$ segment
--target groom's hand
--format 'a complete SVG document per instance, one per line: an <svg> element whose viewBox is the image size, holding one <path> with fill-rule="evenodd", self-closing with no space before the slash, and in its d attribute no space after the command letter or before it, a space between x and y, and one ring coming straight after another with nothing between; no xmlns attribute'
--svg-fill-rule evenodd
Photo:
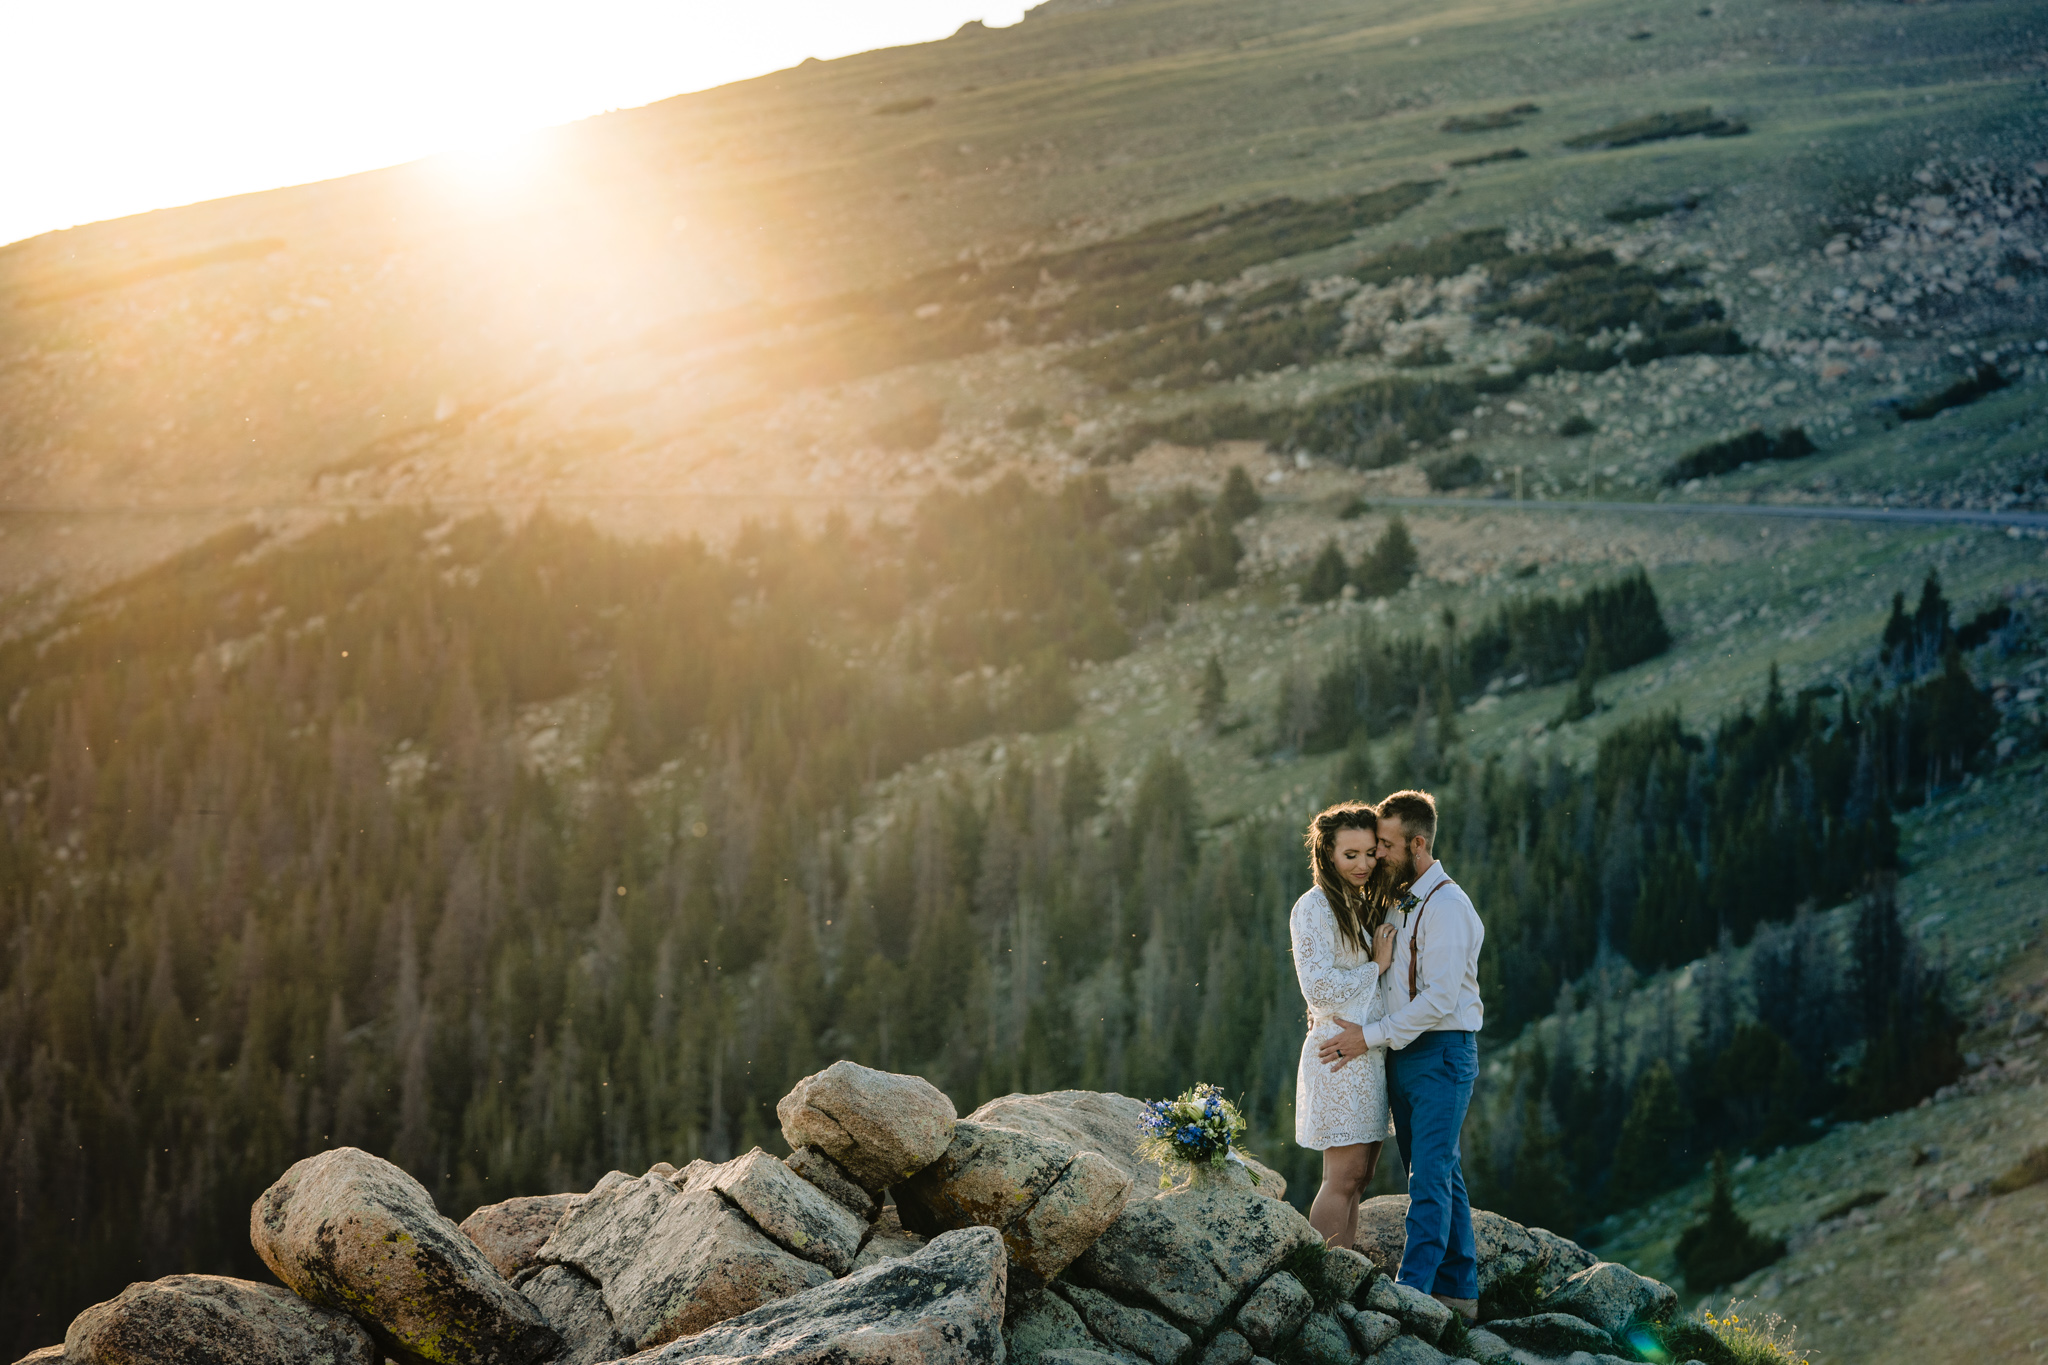
<svg viewBox="0 0 2048 1365"><path fill-rule="evenodd" d="M1367 1050L1360 1025L1336 1015L1333 1021L1340 1025L1340 1031L1319 1046L1319 1059L1330 1067L1333 1072L1341 1071L1351 1060L1364 1055Z"/></svg>

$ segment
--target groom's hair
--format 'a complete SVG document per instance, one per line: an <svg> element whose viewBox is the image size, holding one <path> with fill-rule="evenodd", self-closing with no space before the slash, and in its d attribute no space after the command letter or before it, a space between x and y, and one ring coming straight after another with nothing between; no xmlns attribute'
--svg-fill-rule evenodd
<svg viewBox="0 0 2048 1365"><path fill-rule="evenodd" d="M1437 823L1437 808L1433 796L1426 792L1415 790L1402 790L1388 796L1377 806L1382 819L1390 818L1399 820L1405 833L1410 836L1422 835L1434 846Z"/></svg>

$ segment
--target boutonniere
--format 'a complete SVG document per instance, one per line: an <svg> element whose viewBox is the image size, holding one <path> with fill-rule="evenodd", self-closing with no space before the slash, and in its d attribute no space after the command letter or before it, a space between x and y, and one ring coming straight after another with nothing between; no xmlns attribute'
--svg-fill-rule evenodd
<svg viewBox="0 0 2048 1365"><path fill-rule="evenodd" d="M1411 892L1404 895L1395 908L1395 912L1404 915L1412 911L1418 902L1418 898Z"/></svg>

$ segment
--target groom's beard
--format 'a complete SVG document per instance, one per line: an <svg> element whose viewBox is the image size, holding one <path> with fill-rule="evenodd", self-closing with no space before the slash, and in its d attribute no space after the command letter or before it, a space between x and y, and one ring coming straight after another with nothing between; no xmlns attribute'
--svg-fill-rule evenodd
<svg viewBox="0 0 2048 1365"><path fill-rule="evenodd" d="M1387 870L1392 890L1396 895L1406 892L1417 879L1411 846L1404 846L1397 860L1393 858L1383 860L1382 866Z"/></svg>

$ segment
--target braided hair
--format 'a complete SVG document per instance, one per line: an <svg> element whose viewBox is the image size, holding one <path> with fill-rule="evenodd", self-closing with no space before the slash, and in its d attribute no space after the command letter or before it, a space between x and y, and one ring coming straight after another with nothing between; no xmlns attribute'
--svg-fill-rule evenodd
<svg viewBox="0 0 2048 1365"><path fill-rule="evenodd" d="M1304 840L1315 885L1322 890L1336 919L1341 938L1354 950L1365 951L1375 930L1387 915L1388 885L1377 869L1365 888L1355 886L1338 872L1334 862L1334 842L1340 831L1355 829L1377 834L1378 814L1373 805L1359 801L1344 801L1328 807L1309 821Z"/></svg>

